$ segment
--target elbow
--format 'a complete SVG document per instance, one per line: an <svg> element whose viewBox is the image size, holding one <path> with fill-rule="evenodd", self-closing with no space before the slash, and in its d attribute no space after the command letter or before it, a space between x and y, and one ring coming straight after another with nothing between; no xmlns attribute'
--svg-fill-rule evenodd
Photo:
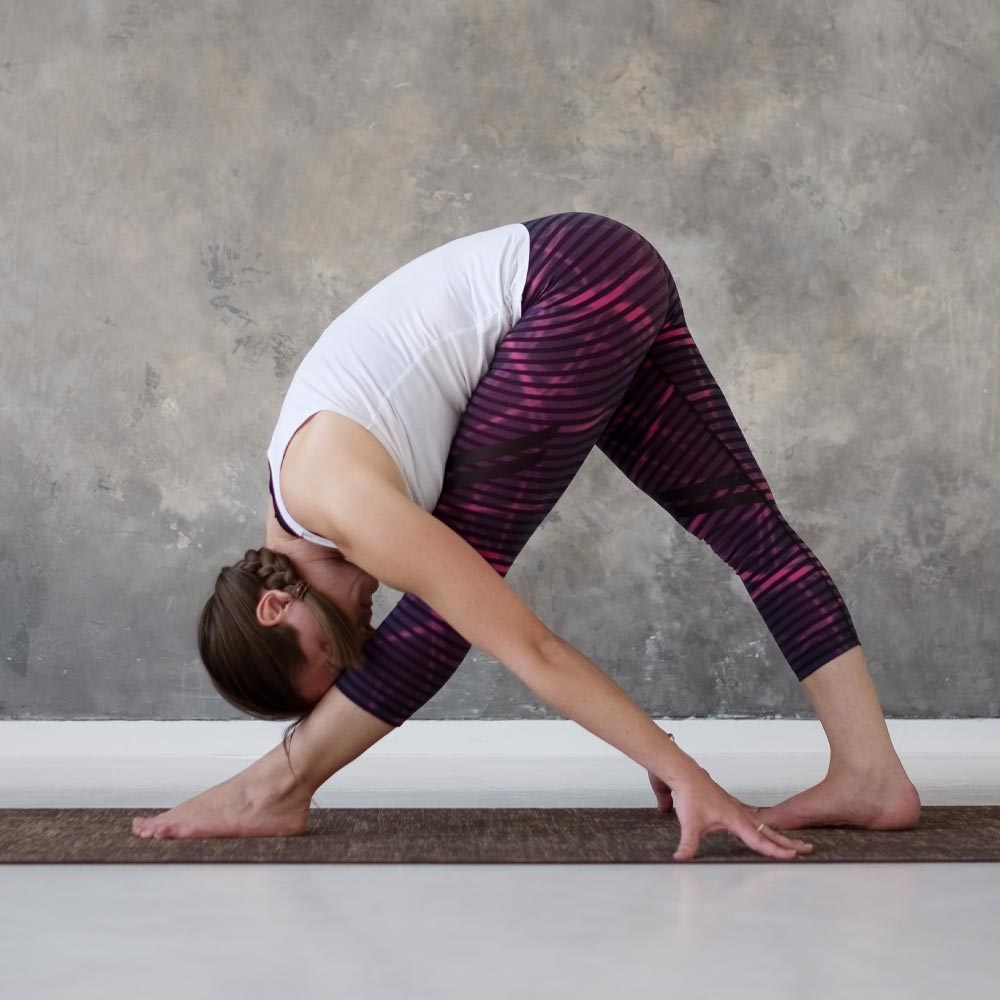
<svg viewBox="0 0 1000 1000"><path fill-rule="evenodd" d="M573 646L554 632L538 633L530 645L522 646L518 655L505 662L508 669L542 700L554 708L559 704L570 683L575 650Z"/></svg>
<svg viewBox="0 0 1000 1000"><path fill-rule="evenodd" d="M571 645L560 636L547 629L537 637L535 643L535 653L537 662L543 665L551 664L559 660Z"/></svg>

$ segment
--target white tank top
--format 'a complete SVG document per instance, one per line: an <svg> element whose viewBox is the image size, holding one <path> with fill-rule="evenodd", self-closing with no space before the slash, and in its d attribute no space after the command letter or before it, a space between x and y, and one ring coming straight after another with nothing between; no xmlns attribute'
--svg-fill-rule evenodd
<svg viewBox="0 0 1000 1000"><path fill-rule="evenodd" d="M460 419L475 388L488 369L497 346L521 316L521 297L527 274L530 235L522 224L512 224L457 239L414 259L386 277L336 318L302 360L287 391L267 453L274 499L280 517L298 536L335 549L334 543L301 527L289 514L282 501L278 474L287 445L298 428L316 412L331 411L351 418L377 437L397 464L411 500L429 512L435 508L443 483L445 462Z"/></svg>

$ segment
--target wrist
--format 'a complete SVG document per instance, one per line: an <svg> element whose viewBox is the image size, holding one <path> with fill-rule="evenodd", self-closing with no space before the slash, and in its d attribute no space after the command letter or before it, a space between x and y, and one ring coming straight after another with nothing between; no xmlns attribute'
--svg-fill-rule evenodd
<svg viewBox="0 0 1000 1000"><path fill-rule="evenodd" d="M672 733L664 733L665 738L658 749L652 770L655 774L672 787L694 777L704 770L697 761L685 752L677 743Z"/></svg>

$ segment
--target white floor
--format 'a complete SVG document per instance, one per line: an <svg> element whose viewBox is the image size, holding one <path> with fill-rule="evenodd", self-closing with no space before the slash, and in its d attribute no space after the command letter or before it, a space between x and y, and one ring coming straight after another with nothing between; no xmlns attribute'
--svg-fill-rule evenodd
<svg viewBox="0 0 1000 1000"><path fill-rule="evenodd" d="M0 866L0 996L39 998L243 998L345 996L370 1000L478 998L755 998L994 998L1000 993L1000 953L996 928L1000 864L767 866ZM414 747L397 740L397 752L371 753L332 778L316 797L319 806L653 806L644 771L618 754L564 756L538 743L516 758L481 744L479 754L401 752ZM158 806L172 804L233 773L246 763L239 755L46 757L5 723L0 735L0 804L7 806ZM989 739L921 749L924 739L896 744L926 804L1000 804L1000 755L993 728ZM707 747L695 755L728 790L749 802L774 802L821 778L826 760L808 747L791 754L752 740L745 755Z"/></svg>

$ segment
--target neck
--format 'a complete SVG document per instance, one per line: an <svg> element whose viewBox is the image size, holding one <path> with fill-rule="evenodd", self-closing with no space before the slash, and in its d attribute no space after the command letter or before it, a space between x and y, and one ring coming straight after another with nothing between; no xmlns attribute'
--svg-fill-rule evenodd
<svg viewBox="0 0 1000 1000"><path fill-rule="evenodd" d="M265 546L288 557L294 565L300 566L319 561L330 560L342 560L344 557L340 550L320 545L299 537L290 535L278 526L278 531L272 531L269 526L264 542Z"/></svg>
<svg viewBox="0 0 1000 1000"><path fill-rule="evenodd" d="M301 561L312 561L322 558L344 558L340 550L317 544L289 533L281 526L269 506L266 523L264 545L277 552L287 555L294 562Z"/></svg>

